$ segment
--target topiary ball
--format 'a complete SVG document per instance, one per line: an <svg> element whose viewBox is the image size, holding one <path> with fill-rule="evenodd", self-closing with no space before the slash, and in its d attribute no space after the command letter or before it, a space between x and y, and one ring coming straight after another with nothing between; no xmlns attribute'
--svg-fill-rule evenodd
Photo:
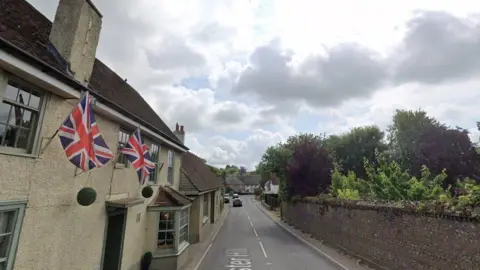
<svg viewBox="0 0 480 270"><path fill-rule="evenodd" d="M153 194L153 190L151 186L146 186L142 189L142 193L141 191L143 197L146 198L150 198Z"/></svg>
<svg viewBox="0 0 480 270"><path fill-rule="evenodd" d="M94 203L96 199L97 195L96 191L93 188L89 187L83 187L77 194L77 203L83 206L88 206Z"/></svg>

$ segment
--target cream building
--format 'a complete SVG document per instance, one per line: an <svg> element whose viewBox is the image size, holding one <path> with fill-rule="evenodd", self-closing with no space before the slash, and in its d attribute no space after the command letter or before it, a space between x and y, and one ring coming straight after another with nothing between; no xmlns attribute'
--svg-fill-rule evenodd
<svg viewBox="0 0 480 270"><path fill-rule="evenodd" d="M193 200L179 193L180 173L182 154L189 151L138 93L112 70L95 57L102 21L102 15L89 0L60 1L53 24L25 0L2 0L0 14L0 269L15 270L31 269L42 270L140 269L140 261L145 252L153 252L152 269L181 269L188 256L190 213ZM57 136L46 147L51 137L76 104L82 92L89 90L95 99L94 110L99 128L109 148L116 154L131 133L139 126L155 162L159 165L150 179L155 195L148 199L143 198L135 170L121 155L102 168L97 168L88 173L81 173L68 161ZM97 191L96 201L91 206L80 206L76 201L77 192L88 185Z"/></svg>

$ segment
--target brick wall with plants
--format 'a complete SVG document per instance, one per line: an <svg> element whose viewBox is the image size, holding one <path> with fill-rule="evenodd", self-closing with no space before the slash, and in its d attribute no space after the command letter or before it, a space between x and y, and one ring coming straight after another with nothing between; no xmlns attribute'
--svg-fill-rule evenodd
<svg viewBox="0 0 480 270"><path fill-rule="evenodd" d="M267 176L273 172L280 180L280 193L284 220L324 241L328 242L368 261L379 268L396 269L475 269L480 263L480 157L476 143L472 141L467 131L458 127L452 128L440 123L422 111L409 111L397 110L391 125L385 130L372 126L358 127L340 135L329 135L301 134L290 137L287 141L268 148L257 168L258 173Z"/></svg>

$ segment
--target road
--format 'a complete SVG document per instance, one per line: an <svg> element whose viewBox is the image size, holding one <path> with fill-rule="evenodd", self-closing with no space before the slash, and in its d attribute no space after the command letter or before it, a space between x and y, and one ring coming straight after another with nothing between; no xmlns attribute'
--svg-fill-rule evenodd
<svg viewBox="0 0 480 270"><path fill-rule="evenodd" d="M211 247L198 270L273 270L327 270L338 269L328 261L322 257L296 238L281 228L256 206L257 203L252 196L245 196L240 196L243 202L243 207L231 207L224 223L213 242Z"/></svg>

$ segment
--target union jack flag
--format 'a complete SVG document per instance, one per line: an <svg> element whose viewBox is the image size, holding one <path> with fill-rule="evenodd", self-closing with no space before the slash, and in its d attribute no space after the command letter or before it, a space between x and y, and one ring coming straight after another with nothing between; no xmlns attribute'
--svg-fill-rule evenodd
<svg viewBox="0 0 480 270"><path fill-rule="evenodd" d="M104 166L113 158L113 154L108 147L103 138L96 122L91 103L91 98L88 92L86 92L69 116L68 116L58 130L59 137L67 157L71 163L85 172L94 168L99 168Z"/></svg>
<svg viewBox="0 0 480 270"><path fill-rule="evenodd" d="M120 150L126 157L130 162L136 170L139 178L139 182L143 185L148 175L154 171L155 167L155 163L152 163L148 148L144 143L142 136L141 138L140 130L137 128L135 132L130 135L127 145Z"/></svg>

